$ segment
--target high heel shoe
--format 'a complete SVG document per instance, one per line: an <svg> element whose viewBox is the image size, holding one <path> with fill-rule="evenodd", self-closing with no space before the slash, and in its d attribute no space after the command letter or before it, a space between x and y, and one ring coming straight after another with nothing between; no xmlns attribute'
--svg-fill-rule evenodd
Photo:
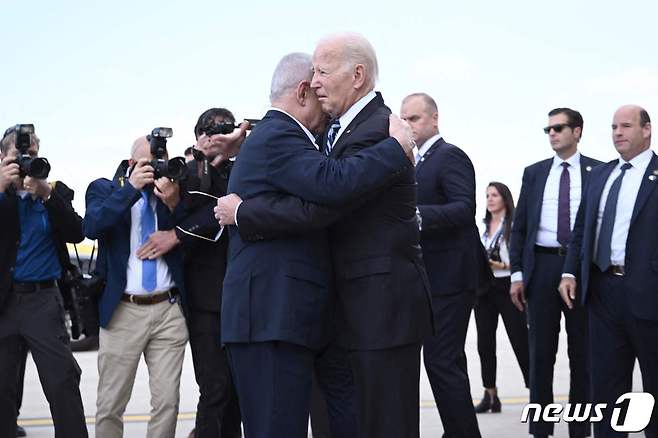
<svg viewBox="0 0 658 438"><path fill-rule="evenodd" d="M493 413L501 413L501 403L497 395L494 396L492 401L488 391L485 390L483 397L479 404L474 407L475 413L484 413L490 411Z"/></svg>

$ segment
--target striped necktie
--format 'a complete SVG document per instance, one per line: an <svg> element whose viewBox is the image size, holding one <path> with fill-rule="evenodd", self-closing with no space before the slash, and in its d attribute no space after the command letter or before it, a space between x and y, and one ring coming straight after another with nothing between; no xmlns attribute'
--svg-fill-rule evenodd
<svg viewBox="0 0 658 438"><path fill-rule="evenodd" d="M339 119L334 119L331 123L330 129L327 134L327 141L325 149L325 153L328 157L333 147L333 144L337 134L341 127Z"/></svg>

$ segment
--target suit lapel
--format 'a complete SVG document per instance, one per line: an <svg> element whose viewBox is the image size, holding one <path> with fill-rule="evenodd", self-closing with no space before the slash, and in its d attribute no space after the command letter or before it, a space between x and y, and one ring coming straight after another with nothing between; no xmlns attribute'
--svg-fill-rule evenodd
<svg viewBox="0 0 658 438"><path fill-rule="evenodd" d="M378 91L375 97L362 109L341 134L340 136L333 146L330 153L330 157L335 158L340 156L348 143L348 140L353 132L362 122L366 120L380 107L384 106L384 102L381 95ZM323 136L323 152L326 145L327 133L331 126L328 126Z"/></svg>
<svg viewBox="0 0 658 438"><path fill-rule="evenodd" d="M430 147L420 159L416 166L416 174L418 174L420 169L423 167L425 162L430 159L430 158L445 142L441 136L431 147Z"/></svg>
<svg viewBox="0 0 658 438"><path fill-rule="evenodd" d="M603 190L608 179L610 175L617 165L619 160L615 160L606 164L607 167L597 180L591 182L591 188L588 192L594 195L593 201L590 203L590 207L593 209L589 218L594 220L594 227L596 227L596 222L598 218L598 210Z"/></svg>
<svg viewBox="0 0 658 438"><path fill-rule="evenodd" d="M589 159L588 158L581 155L580 163L581 169L581 187L585 188L585 185L589 178L591 171L593 167Z"/></svg>
<svg viewBox="0 0 658 438"><path fill-rule="evenodd" d="M535 201L534 210L534 222L538 228L541 216L541 212L543 201L545 187L551 168L553 164L553 159L547 159L542 165L539 169L538 175L537 175L534 188L534 203Z"/></svg>
<svg viewBox="0 0 658 438"><path fill-rule="evenodd" d="M654 152L652 158L642 179L638 194L636 200L631 220L631 225L632 225L649 198L649 197L655 188L658 171L658 158Z"/></svg>

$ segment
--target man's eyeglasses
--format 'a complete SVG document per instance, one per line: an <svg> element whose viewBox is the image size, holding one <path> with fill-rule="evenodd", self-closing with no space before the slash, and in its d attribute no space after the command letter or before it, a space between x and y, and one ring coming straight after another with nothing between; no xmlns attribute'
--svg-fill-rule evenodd
<svg viewBox="0 0 658 438"><path fill-rule="evenodd" d="M567 127L571 127L569 124L565 123L561 124L559 124L547 126L548 127L543 128L543 130L545 134L549 134L552 128L556 133L561 133L564 128Z"/></svg>

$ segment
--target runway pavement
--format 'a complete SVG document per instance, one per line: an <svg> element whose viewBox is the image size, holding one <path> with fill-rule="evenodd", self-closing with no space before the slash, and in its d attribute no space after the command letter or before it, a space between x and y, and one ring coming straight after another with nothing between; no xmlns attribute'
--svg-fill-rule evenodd
<svg viewBox="0 0 658 438"><path fill-rule="evenodd" d="M528 393L523 384L523 380L501 321L499 325L497 340L498 348L498 381L499 395L503 403L501 414L488 413L477 415L482 436L488 438L515 438L528 437L527 425L520 422L521 412L528 399ZM25 382L25 393L19 423L24 426L29 438L45 438L54 436L48 405L42 392L35 366L30 357L28 361ZM149 402L148 377L145 364L142 360L139 367L131 400L126 411L124 438L145 437L150 408ZM181 402L176 437L186 438L193 425L198 394L189 347L186 354L181 383ZM82 369L81 389L90 436L94 437L94 420L98 375L96 365L97 352L83 352L74 354ZM421 403L420 409L421 427L421 438L441 438L443 429L427 378L423 370L420 383ZM479 358L477 354L475 324L471 317L466 346L471 392L476 403L482 396ZM565 404L568 391L569 375L566 351L566 338L562 329L554 379L556 402ZM561 422L556 425L556 438L568 438L566 423ZM641 390L641 381L637 367L634 377L634 390ZM633 438L644 436L643 434L631 434Z"/></svg>

